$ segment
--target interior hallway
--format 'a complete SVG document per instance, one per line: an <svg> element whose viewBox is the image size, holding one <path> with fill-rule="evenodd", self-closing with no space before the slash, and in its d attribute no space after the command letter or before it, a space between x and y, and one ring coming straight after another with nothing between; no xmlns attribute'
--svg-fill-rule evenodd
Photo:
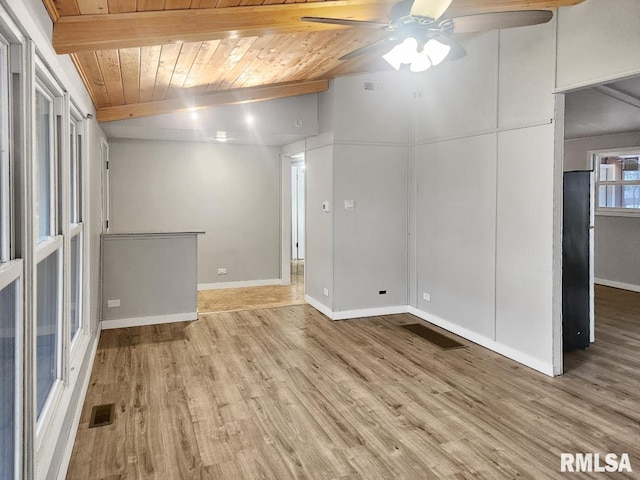
<svg viewBox="0 0 640 480"><path fill-rule="evenodd" d="M291 260L291 286L268 286L211 290L203 290L198 292L198 310L199 314L218 312L246 310L304 304L304 260Z"/></svg>
<svg viewBox="0 0 640 480"><path fill-rule="evenodd" d="M336 479L544 479L566 478L559 470L561 452L629 452L634 470L640 468L640 308L640 294L597 287L597 344L568 356L568 372L554 380L472 343L468 349L444 351L396 325L419 320L406 314L332 323L309 305L201 315L199 321L103 331L67 478L87 480L124 478L137 479ZM92 404L116 403L116 421L110 426L87 429Z"/></svg>

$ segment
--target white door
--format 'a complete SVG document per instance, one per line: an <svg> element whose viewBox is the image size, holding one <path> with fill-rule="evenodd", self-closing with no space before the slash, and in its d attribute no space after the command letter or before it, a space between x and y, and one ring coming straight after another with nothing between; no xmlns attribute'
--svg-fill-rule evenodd
<svg viewBox="0 0 640 480"><path fill-rule="evenodd" d="M292 248L291 259L304 259L305 233L305 176L304 163L298 162L292 164L291 184L292 190L292 207L291 211L292 215Z"/></svg>

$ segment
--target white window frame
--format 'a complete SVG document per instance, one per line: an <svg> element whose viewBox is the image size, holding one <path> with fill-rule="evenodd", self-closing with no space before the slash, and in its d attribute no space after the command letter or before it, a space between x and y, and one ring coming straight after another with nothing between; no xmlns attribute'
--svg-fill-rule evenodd
<svg viewBox="0 0 640 480"><path fill-rule="evenodd" d="M73 338L68 335L70 343L69 365L71 371L76 371L80 367L90 334L85 314L88 310L87 300L88 284L88 274L86 258L88 254L88 250L85 245L86 239L83 217L86 206L86 183L85 178L87 167L85 163L86 156L86 123L79 112L78 108L72 105L70 111L70 123L76 127L69 132L75 132L74 138L75 144L75 158L73 158L71 146L69 149L70 169L74 168L72 162L76 161L76 173L78 185L77 198L77 222L72 222L71 208L69 210L69 244L74 237L78 236L80 257L79 262L79 290L78 295L80 324L78 330ZM71 187L69 190L70 208L74 200L71 196ZM71 263L71 250L69 245L69 272ZM82 138L78 149L78 137ZM71 327L71 320L69 316L69 330ZM69 135L70 142L73 136Z"/></svg>
<svg viewBox="0 0 640 480"><path fill-rule="evenodd" d="M56 164L57 156L56 127L55 129L56 117L56 99L55 92L53 92L41 81L36 81L36 94L39 93L46 97L50 102L51 106L50 115L51 121L49 127L50 148L49 153L49 166L50 170L49 187L49 230L43 240L36 237L36 242L42 242L56 235L58 228L57 204L56 200L58 197L58 169ZM37 225L38 221L36 220L38 211L37 205L35 199L38 194L34 180L34 203L35 207L34 214L34 229ZM34 96L34 109L36 101Z"/></svg>
<svg viewBox="0 0 640 480"><path fill-rule="evenodd" d="M62 226L58 214L62 197L59 187L59 181L62 176L61 167L64 154L61 150L59 142L66 143L65 136L64 91L40 58L35 56L35 88L51 98L53 105L50 128L51 150L51 169L50 237L35 244L36 270L39 263L55 252L58 256L58 291L57 334L56 377L38 419L37 404L37 350L36 346L37 336L37 279L34 286L33 307L34 311L33 362L34 367L33 384L34 397L32 410L35 423L35 442L36 459L56 419L56 414L64 393L65 379L65 333L63 311L65 304L63 296L65 273L64 237L61 231ZM62 116L62 131L57 130L57 117ZM36 213L35 194L35 176L34 178L34 212L34 230ZM35 106L35 90L33 101Z"/></svg>
<svg viewBox="0 0 640 480"><path fill-rule="evenodd" d="M21 464L22 454L22 440L23 430L22 426L23 412L22 406L23 392L22 384L23 380L23 375L21 366L23 357L23 352L21 346L21 342L24 337L23 306L23 287L24 277L23 273L24 265L21 259L10 260L0 265L0 290L2 290L14 282L17 282L16 297L16 311L17 317L15 321L16 328L15 333L15 345L14 390L15 394L14 399L14 475L15 479L21 478L22 474Z"/></svg>
<svg viewBox="0 0 640 480"><path fill-rule="evenodd" d="M18 202L18 192L14 190L14 176L18 159L14 157L14 141L19 143L13 123L14 119L14 109L20 109L24 112L24 98L13 88L21 89L25 84L23 48L26 40L1 3L0 6L0 40L7 55L7 88L6 95L7 105L0 103L7 125L7 134L4 140L9 142L0 162L3 197L0 201L0 221L4 222L3 237L0 241L0 289L4 289L13 282L17 283L16 296L15 364L14 429L14 479L23 479L23 460L25 453L23 438L24 434L24 418L25 414L24 399L25 392L24 388L25 374L23 366L25 359L23 344L25 336L25 310L24 301L25 263L22 258L17 258L15 245L16 233L14 202Z"/></svg>
<svg viewBox="0 0 640 480"><path fill-rule="evenodd" d="M600 181L600 158L632 155L637 154L640 158L640 146L615 149L598 150L589 152L589 159L594 172L594 186L593 195L595 199L595 215L602 216L611 216L640 217L640 208L610 207L599 207L599 196L600 186L640 186L640 180L631 181L627 180Z"/></svg>
<svg viewBox="0 0 640 480"><path fill-rule="evenodd" d="M6 65L0 65L0 69L6 69L5 73L6 89L0 87L0 117L0 123L7 125L0 142L0 233L0 264L8 261L11 257L10 247L11 243L11 230L12 224L11 213L10 165L11 125L10 121L11 115L11 103L10 99L11 89L10 43L0 34L0 48L3 52L6 59ZM7 104L4 105L5 100Z"/></svg>

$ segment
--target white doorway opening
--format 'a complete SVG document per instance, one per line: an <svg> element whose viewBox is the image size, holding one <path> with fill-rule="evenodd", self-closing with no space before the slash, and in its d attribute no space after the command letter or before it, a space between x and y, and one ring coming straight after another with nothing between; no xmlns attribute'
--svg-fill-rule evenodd
<svg viewBox="0 0 640 480"><path fill-rule="evenodd" d="M292 236L291 245L291 260L304 260L305 256L305 173L304 154L292 157L291 170L291 232Z"/></svg>

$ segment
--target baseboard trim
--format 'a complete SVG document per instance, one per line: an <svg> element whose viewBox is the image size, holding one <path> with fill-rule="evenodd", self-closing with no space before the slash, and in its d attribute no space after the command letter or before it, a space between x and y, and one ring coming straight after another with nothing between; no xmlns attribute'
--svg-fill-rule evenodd
<svg viewBox="0 0 640 480"><path fill-rule="evenodd" d="M377 316L400 314L409 312L409 308L406 304L401 306L394 306L374 308L333 312L333 320L345 320Z"/></svg>
<svg viewBox="0 0 640 480"><path fill-rule="evenodd" d="M198 290L214 290L219 289L238 288L242 288L263 286L282 285L282 279L264 279L262 280L236 281L232 282L204 283L196 285Z"/></svg>
<svg viewBox="0 0 640 480"><path fill-rule="evenodd" d="M103 330L141 326L160 324L177 322L190 321L196 320L198 315L197 312L189 312L183 313L166 315L132 318L109 320L103 320L101 323L101 329Z"/></svg>
<svg viewBox="0 0 640 480"><path fill-rule="evenodd" d="M65 480L67 475L73 449L86 396L94 363L100 336L101 330L102 329L98 328L91 350L90 357L82 383L80 393L73 418L70 431L66 443L63 455L56 479L59 480Z"/></svg>
<svg viewBox="0 0 640 480"><path fill-rule="evenodd" d="M640 286L638 285L631 284L620 282L603 279L598 278L594 278L594 283L600 285L621 289L636 292L640 292Z"/></svg>
<svg viewBox="0 0 640 480"><path fill-rule="evenodd" d="M399 314L409 312L409 307L406 305L352 310L342 311L334 311L309 295L305 295L305 301L310 305L332 320L345 320L377 316Z"/></svg>
<svg viewBox="0 0 640 480"><path fill-rule="evenodd" d="M409 307L409 313L429 323L433 324L459 336L517 362L553 378L554 374L553 364L544 362L484 336L446 320L413 307Z"/></svg>
<svg viewBox="0 0 640 480"><path fill-rule="evenodd" d="M305 295L305 301L314 308L323 314L331 320L335 320L333 317L333 313L331 309L309 295Z"/></svg>

